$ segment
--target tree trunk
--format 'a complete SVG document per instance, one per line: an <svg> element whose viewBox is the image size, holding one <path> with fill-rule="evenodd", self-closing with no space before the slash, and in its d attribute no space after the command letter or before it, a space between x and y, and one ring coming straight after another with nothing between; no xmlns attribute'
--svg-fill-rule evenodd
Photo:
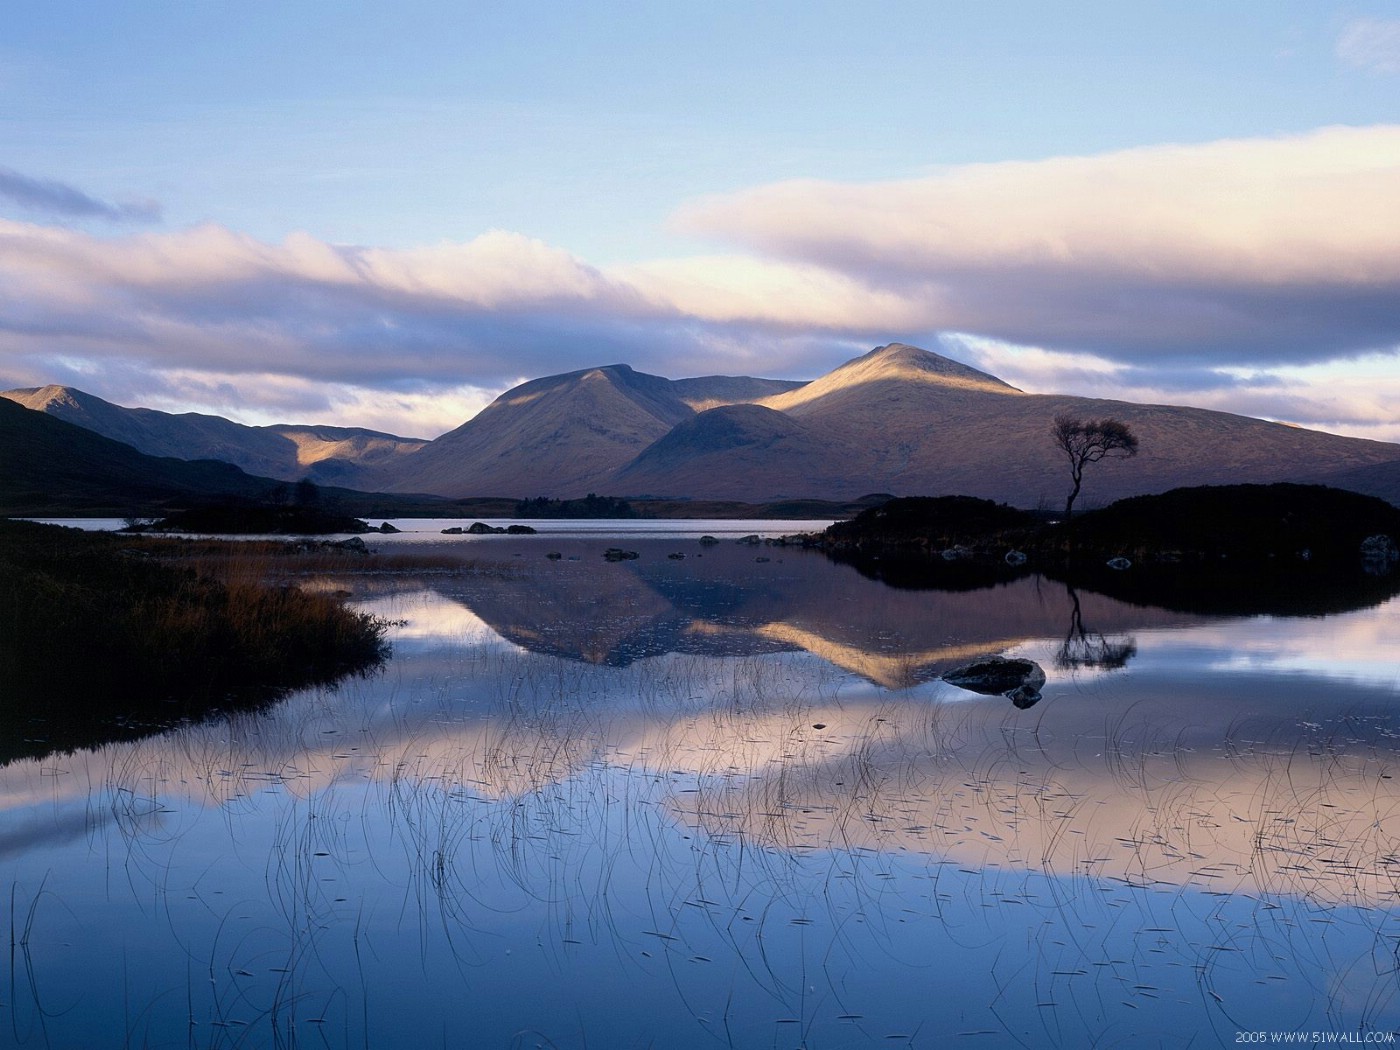
<svg viewBox="0 0 1400 1050"><path fill-rule="evenodd" d="M1082 481L1082 470L1077 469L1072 472L1073 487L1067 498L1064 514L1064 518L1067 523L1070 520L1072 512L1072 506L1080 492Z"/></svg>

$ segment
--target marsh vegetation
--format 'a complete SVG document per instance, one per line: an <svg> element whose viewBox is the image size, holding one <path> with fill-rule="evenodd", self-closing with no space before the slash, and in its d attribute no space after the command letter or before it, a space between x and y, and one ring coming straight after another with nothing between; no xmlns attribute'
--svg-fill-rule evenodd
<svg viewBox="0 0 1400 1050"><path fill-rule="evenodd" d="M21 522L0 522L0 675L5 701L0 719L0 759L47 752L160 729L180 719L203 716L209 709L257 705L299 688L374 668L386 657L385 625L366 613L346 609L336 597L267 579L274 546L239 548L155 543ZM342 565L353 554L335 551Z"/></svg>

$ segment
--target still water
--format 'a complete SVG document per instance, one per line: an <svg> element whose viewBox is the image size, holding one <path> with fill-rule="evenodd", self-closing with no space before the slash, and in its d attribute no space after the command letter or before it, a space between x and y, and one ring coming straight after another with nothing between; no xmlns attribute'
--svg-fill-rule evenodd
<svg viewBox="0 0 1400 1050"><path fill-rule="evenodd" d="M394 657L379 674L148 739L0 767L0 845L13 941L0 994L0 1041L26 1047L527 1047L1206 1046L1280 1042L1284 1033L1385 1045L1400 1024L1400 603L1320 617L1225 617L1136 606L1037 577L960 593L894 589L810 552L735 543L700 546L701 525L673 535L563 534L442 544L461 561L429 570L305 580L393 621ZM1030 657L1047 671L1044 699L1029 709L946 685L938 676L978 655ZM639 558L612 564L601 553L622 540Z"/></svg>

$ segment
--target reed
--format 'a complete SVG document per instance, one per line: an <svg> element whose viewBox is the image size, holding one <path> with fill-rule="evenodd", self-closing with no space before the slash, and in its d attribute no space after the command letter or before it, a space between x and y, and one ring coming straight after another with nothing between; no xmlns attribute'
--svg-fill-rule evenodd
<svg viewBox="0 0 1400 1050"><path fill-rule="evenodd" d="M291 689L371 669L386 657L385 623L346 608L334 596L263 583L249 567L217 575L163 563L147 547L118 538L17 522L0 523L0 681L4 688L5 758L84 745L101 726L106 737L115 722L134 735L210 712L212 708L263 703Z"/></svg>

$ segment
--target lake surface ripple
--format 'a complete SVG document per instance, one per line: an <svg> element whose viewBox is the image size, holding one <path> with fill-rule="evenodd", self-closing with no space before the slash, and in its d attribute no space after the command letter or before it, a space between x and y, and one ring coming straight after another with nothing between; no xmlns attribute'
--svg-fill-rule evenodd
<svg viewBox="0 0 1400 1050"><path fill-rule="evenodd" d="M379 676L297 694L271 709L177 728L157 737L0 767L0 834L12 943L0 1003L0 1042L29 1047L516 1047L1215 1046L1301 1031L1385 1042L1400 1024L1400 664L1400 603L1316 618L1207 616L1135 606L1036 577L964 593L893 589L812 553L681 534L623 537L637 559L604 561L619 538L581 532L456 545L460 568L305 579L303 586L351 592L353 605L393 620L394 657ZM1025 709L943 683L944 671L991 653L1027 657L1045 668L1044 700Z"/></svg>

